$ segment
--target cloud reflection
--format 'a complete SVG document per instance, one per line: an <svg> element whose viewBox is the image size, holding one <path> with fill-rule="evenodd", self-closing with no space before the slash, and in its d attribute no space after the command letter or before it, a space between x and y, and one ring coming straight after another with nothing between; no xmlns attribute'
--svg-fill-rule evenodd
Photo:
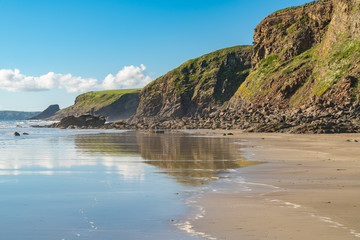
<svg viewBox="0 0 360 240"><path fill-rule="evenodd" d="M137 180L144 181L145 171L138 153L131 156L111 156L104 154L91 154L83 151L75 146L75 139L82 139L82 137L68 136L70 137L51 139L35 139L20 141L8 141L5 146L0 146L0 175L15 175L36 174L43 175L66 174L85 172L89 173L102 171L100 172L122 175L125 180Z"/></svg>

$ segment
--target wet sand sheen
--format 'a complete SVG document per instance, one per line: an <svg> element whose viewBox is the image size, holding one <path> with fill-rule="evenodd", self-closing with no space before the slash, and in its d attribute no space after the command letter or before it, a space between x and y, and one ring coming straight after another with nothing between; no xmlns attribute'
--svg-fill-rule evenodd
<svg viewBox="0 0 360 240"><path fill-rule="evenodd" d="M196 193L204 191L221 175L232 169L236 169L253 164L244 160L237 139L216 138L173 133L156 135L137 132L124 132L93 134L81 134L74 132L64 136L62 130L58 137L56 133L36 134L30 131L30 135L19 139L0 141L0 190L2 194L0 201L0 211L3 215L0 219L0 231L3 238L8 240L31 239L117 239L120 235L122 239L203 239L180 230L177 225L189 209L184 200Z"/></svg>
<svg viewBox="0 0 360 240"><path fill-rule="evenodd" d="M249 139L244 145L248 150L248 158L270 162L265 164L240 170L240 174L249 182L269 185L258 190L253 185L253 191L236 193L209 193L196 202L205 208L205 217L192 222L194 231L203 232L218 239L242 239L246 240L261 239L332 239L336 240L351 239L360 239L360 158L360 143L353 140L360 140L360 134L326 135L299 135L277 134L250 134L236 133L235 137Z"/></svg>

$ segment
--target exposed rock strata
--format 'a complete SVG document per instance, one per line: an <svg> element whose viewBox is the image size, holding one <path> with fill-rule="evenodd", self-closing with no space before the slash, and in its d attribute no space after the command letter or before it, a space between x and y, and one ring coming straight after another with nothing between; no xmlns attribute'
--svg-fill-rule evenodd
<svg viewBox="0 0 360 240"><path fill-rule="evenodd" d="M324 0L306 4L300 7L295 7L279 11L268 16L256 27L254 37L254 51L252 59L252 72L239 89L231 101L232 106L237 108L247 104L253 104L260 105L265 102L275 107L288 108L296 107L305 104L316 104L312 99L319 99L332 105L345 106L359 100L359 86L358 81L360 74L360 15L359 0Z"/></svg>
<svg viewBox="0 0 360 240"><path fill-rule="evenodd" d="M288 60L302 53L320 43L324 34L325 34L332 17L333 9L333 3L330 1L320 1L322 2L311 3L298 7L294 7L278 11L268 16L255 28L254 39L254 50L252 59L252 63L255 68L261 60L275 54L281 54L281 60Z"/></svg>

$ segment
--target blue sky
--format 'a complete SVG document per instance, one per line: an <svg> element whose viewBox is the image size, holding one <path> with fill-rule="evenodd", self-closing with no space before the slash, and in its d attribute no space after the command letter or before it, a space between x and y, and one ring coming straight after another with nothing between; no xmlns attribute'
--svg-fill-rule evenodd
<svg viewBox="0 0 360 240"><path fill-rule="evenodd" d="M309 2L301 0L279 0L275 1L263 0L246 1L238 0L67 0L0 0L0 30L2 34L0 41L0 110L19 110L32 111L45 109L48 105L57 103L62 108L71 105L78 94L92 90L139 87L175 68L185 61L222 48L238 45L247 45L252 43L253 28L265 17L276 10Z"/></svg>

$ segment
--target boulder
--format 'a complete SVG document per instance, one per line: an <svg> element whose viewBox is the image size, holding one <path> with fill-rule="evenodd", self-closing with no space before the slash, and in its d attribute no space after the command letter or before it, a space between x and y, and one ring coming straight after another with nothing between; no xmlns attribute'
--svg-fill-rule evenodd
<svg viewBox="0 0 360 240"><path fill-rule="evenodd" d="M59 122L51 125L51 127L62 128L99 128L103 127L106 121L105 117L101 116L93 116L89 114L85 114L87 115L73 116L69 116L64 118Z"/></svg>

